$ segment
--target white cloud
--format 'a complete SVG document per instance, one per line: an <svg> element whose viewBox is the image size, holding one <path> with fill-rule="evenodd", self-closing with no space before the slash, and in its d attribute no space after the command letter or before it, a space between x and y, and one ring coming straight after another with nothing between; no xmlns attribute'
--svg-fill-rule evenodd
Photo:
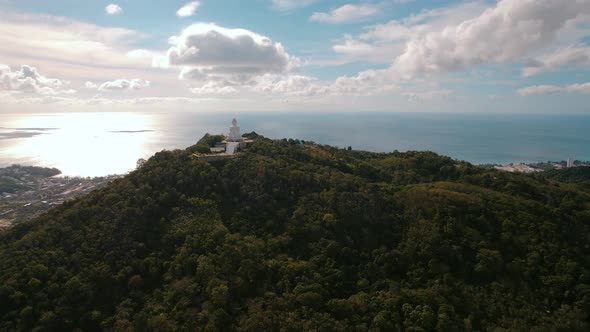
<svg viewBox="0 0 590 332"><path fill-rule="evenodd" d="M133 90L137 90L148 87L150 86L150 82L142 79L118 79L118 80L103 82L98 88L99 91L114 91Z"/></svg>
<svg viewBox="0 0 590 332"><path fill-rule="evenodd" d="M391 64L394 59L404 51L409 40L419 37L432 32L439 31L450 25L456 25L483 12L486 8L482 2L462 4L450 7L427 10L400 20L392 20L386 23L364 27L365 32L356 37L346 34L343 41L333 46L333 50L349 59L349 61L360 60Z"/></svg>
<svg viewBox="0 0 590 332"><path fill-rule="evenodd" d="M346 35L343 42L340 43L333 46L333 50L337 53L345 55L350 61L354 60L369 61L377 63L390 63L395 56L403 51L404 46L402 43L380 42L367 42L362 40L356 39L349 35Z"/></svg>
<svg viewBox="0 0 590 332"><path fill-rule="evenodd" d="M586 83L580 84L574 84L567 86L567 90L573 92L577 92L586 94L590 94L590 82Z"/></svg>
<svg viewBox="0 0 590 332"><path fill-rule="evenodd" d="M331 84L330 89L331 93L338 95L355 95L366 96L377 95L395 92L399 92L400 88L399 83L390 79L385 70L366 70L353 77L343 76L338 78Z"/></svg>
<svg viewBox="0 0 590 332"><path fill-rule="evenodd" d="M565 66L584 67L590 66L590 47L586 46L587 47L582 46L578 47L574 46L563 48L561 48L549 54L528 61L522 71L523 76L528 77L544 72L549 72L556 71Z"/></svg>
<svg viewBox="0 0 590 332"><path fill-rule="evenodd" d="M98 87L98 85L90 81L86 81L84 86L86 87L84 88L91 89L97 89Z"/></svg>
<svg viewBox="0 0 590 332"><path fill-rule="evenodd" d="M10 45L0 50L0 62L11 66L15 71L20 69L20 64L34 64L45 77L57 78L64 82L70 82L66 87L78 90L79 94L88 97L93 90L85 88L85 82L90 81L99 86L104 82L119 78L140 78L153 82L158 82L158 89L144 89L133 94L147 96L155 93L159 96L190 97L186 82L177 79L177 70L156 68L152 67L154 60L166 57L166 51L138 50L136 44L144 40L148 36L140 32L123 28L105 27L81 22L67 18L35 14L15 14L0 10L0 45ZM124 94L111 94L107 98L114 98Z"/></svg>
<svg viewBox="0 0 590 332"><path fill-rule="evenodd" d="M94 78L90 76L106 76L101 79L107 79L126 69L140 69L151 68L152 60L125 57L126 53L133 49L134 44L147 36L131 29L104 27L80 22L66 18L43 15L13 14L2 12L0 16L0 45L11 45L2 49L3 62L16 63L20 62L42 64L45 71L49 69L66 77L79 76L83 81Z"/></svg>
<svg viewBox="0 0 590 332"><path fill-rule="evenodd" d="M277 9L278 10L291 10L293 9L305 7L310 5L318 1L319 0L272 0L273 8Z"/></svg>
<svg viewBox="0 0 590 332"><path fill-rule="evenodd" d="M563 1L555 0L501 0L492 8L488 9L478 16L455 25L448 26L440 31L435 31L410 39L405 50L394 62L393 68L397 73L410 77L420 73L454 71L475 65L513 61L539 50L555 41L557 33L569 22L579 17L590 13L590 0Z"/></svg>
<svg viewBox="0 0 590 332"><path fill-rule="evenodd" d="M237 93L238 91L237 89L231 86L225 86L216 82L210 82L200 87L192 88L191 87L190 91L195 94L224 94L222 95Z"/></svg>
<svg viewBox="0 0 590 332"><path fill-rule="evenodd" d="M178 10L176 14L180 17L188 17L194 15L197 10L201 4L200 1L194 1L186 4L179 9Z"/></svg>
<svg viewBox="0 0 590 332"><path fill-rule="evenodd" d="M109 15L115 15L120 14L124 11L123 10L119 5L115 4L110 4L105 7L105 12Z"/></svg>
<svg viewBox="0 0 590 332"><path fill-rule="evenodd" d="M413 101L426 100L430 100L438 98L444 98L448 97L453 94L453 91L446 89L442 89L440 90L421 91L415 92L416 91L402 93L402 96L406 97L409 100Z"/></svg>
<svg viewBox="0 0 590 332"><path fill-rule="evenodd" d="M126 55L128 58L135 59L141 59L150 58L150 60L153 56L153 53L150 51L143 49L136 49L126 53Z"/></svg>
<svg viewBox="0 0 590 332"><path fill-rule="evenodd" d="M346 36L343 41L333 46L334 51L352 60L368 60L379 63L392 63L392 73L399 76L412 77L421 73L444 72L464 69L475 65L516 61L544 50L558 42L573 40L586 35L590 18L590 0L563 1L555 0L500 0L492 7L481 1L428 10L402 19L367 27L365 32L356 37ZM531 68L525 72L532 72L538 69Z"/></svg>
<svg viewBox="0 0 590 332"><path fill-rule="evenodd" d="M311 21L336 24L345 23L354 23L366 20L379 14L379 6L372 4L346 4L327 13L323 12L319 12L313 13L310 17Z"/></svg>
<svg viewBox="0 0 590 332"><path fill-rule="evenodd" d="M567 92L575 92L579 93L590 94L590 82L586 83L578 84L573 84L564 86L548 85L540 85L527 87L517 90L517 93L522 96L526 96L544 94L558 93Z"/></svg>
<svg viewBox="0 0 590 332"><path fill-rule="evenodd" d="M67 106L76 107L72 110L79 110L78 107L84 107L100 105L119 106L125 106L134 107L138 105L157 105L164 106L168 108L172 107L176 107L182 104L199 104L207 102L216 102L223 99L208 97L148 97L126 98L106 98L100 95L89 98L80 98L69 96L30 96L19 94L4 94L0 93L3 103L10 104L28 105L37 106L40 104L48 105Z"/></svg>
<svg viewBox="0 0 590 332"><path fill-rule="evenodd" d="M281 44L273 41L266 37L245 29L229 29L212 24L198 23L190 26L183 31L180 36L171 37L170 41L173 46L168 51L168 58L166 62L171 66L181 68L180 77L192 81L190 91L196 94L233 94L244 91L263 93L293 95L315 95L322 89L315 84L315 79L295 73L301 62L298 58L290 56Z"/></svg>
<svg viewBox="0 0 590 332"><path fill-rule="evenodd" d="M202 82L202 86L212 81L224 86L233 86L253 84L253 78L269 73L278 74L287 72L297 65L297 60L289 56L281 44L272 41L266 37L244 29L231 29L220 27L214 24L199 23L190 26L183 31L180 36L171 37L170 41L173 46L168 50L168 64L181 69L181 78Z"/></svg>
<svg viewBox="0 0 590 332"><path fill-rule="evenodd" d="M62 80L52 78L48 78L40 74L36 68L28 65L23 65L20 70L14 71L8 66L0 63L0 90L33 93L45 95L69 94L77 92L75 90L67 89L63 89L64 83Z"/></svg>
<svg viewBox="0 0 590 332"><path fill-rule="evenodd" d="M473 66L516 62L576 36L580 36L580 31L573 32L576 26L583 30L584 23L590 23L590 0L581 0L564 2L556 0L500 0L492 7L486 9L483 3L466 4L448 8L430 10L404 19L366 28L367 31L355 38L346 35L344 42L334 46L334 50L352 59L362 59L391 64L387 69L364 71L353 77L339 77L333 85L334 89L351 93L370 94L380 91L401 92L406 90L405 85L414 84L421 91L432 91L445 90L440 88L433 89L420 86L419 79L426 79L436 82L445 73L467 69ZM409 90L409 97L413 90Z"/></svg>
<svg viewBox="0 0 590 332"><path fill-rule="evenodd" d="M283 96L303 96L307 97L320 95L324 95L329 93L326 86L319 84L315 78L307 76L295 74L281 75L271 74L267 74L257 78L253 90L258 92L275 94Z"/></svg>

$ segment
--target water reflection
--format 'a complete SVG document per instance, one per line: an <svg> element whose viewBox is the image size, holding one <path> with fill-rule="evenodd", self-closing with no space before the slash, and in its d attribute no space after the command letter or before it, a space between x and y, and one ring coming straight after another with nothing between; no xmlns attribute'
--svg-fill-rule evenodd
<svg viewBox="0 0 590 332"><path fill-rule="evenodd" d="M72 113L66 114L17 116L3 123L3 132L22 132L30 134L27 138L17 139L15 143L7 146L3 145L1 157L4 161L8 155L13 161L29 160L28 164L56 167L60 169L64 174L74 176L94 176L126 172L134 168L136 163L137 159L148 156L150 152L146 148L149 142L156 139L157 133L153 131L154 125L149 117L139 113Z"/></svg>

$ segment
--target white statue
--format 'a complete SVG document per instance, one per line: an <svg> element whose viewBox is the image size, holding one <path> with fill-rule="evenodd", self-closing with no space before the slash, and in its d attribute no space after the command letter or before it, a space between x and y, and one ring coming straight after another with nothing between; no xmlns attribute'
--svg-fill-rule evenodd
<svg viewBox="0 0 590 332"><path fill-rule="evenodd" d="M229 138L228 140L232 142L238 142L243 140L243 139L240 132L240 128L241 127L237 126L237 120L234 118L232 122L232 126L230 128Z"/></svg>

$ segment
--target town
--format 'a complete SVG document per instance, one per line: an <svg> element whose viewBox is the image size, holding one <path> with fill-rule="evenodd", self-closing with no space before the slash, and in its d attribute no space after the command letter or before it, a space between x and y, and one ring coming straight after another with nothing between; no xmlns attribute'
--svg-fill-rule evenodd
<svg viewBox="0 0 590 332"><path fill-rule="evenodd" d="M60 176L61 172L57 169L40 167L13 165L5 168L0 168L0 230L6 229L17 223L30 219L56 206L61 205L64 201L72 199L104 186L113 180L122 176L117 175L89 178Z"/></svg>
<svg viewBox="0 0 590 332"><path fill-rule="evenodd" d="M567 161L563 161L557 162L553 161L533 163L512 163L500 165L495 164L483 165L479 165L486 168L493 168L500 171L515 173L534 173L541 172L549 170L559 170L567 168L590 166L590 162L574 160L574 157L569 157Z"/></svg>

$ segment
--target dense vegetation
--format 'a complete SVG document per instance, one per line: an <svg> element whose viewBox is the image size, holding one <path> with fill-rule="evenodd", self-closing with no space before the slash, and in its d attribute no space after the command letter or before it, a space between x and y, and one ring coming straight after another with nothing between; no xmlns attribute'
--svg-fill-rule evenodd
<svg viewBox="0 0 590 332"><path fill-rule="evenodd" d="M210 153L210 148L214 146L218 143L222 142L225 138L223 135L214 135L206 134L205 136L194 145L186 149L189 151L195 153L206 153L204 154Z"/></svg>
<svg viewBox="0 0 590 332"><path fill-rule="evenodd" d="M56 168L52 168L31 166L24 166L16 164L5 168L0 168L0 175L26 174L27 175L42 177L49 177L61 174L60 170Z"/></svg>
<svg viewBox="0 0 590 332"><path fill-rule="evenodd" d="M553 179L561 182L576 183L580 184L581 183L590 184L590 167L577 167L569 168L558 170L550 170L539 174L544 177L549 179Z"/></svg>
<svg viewBox="0 0 590 332"><path fill-rule="evenodd" d="M585 187L529 176L486 170L428 152L415 152L383 154L344 150L296 141L259 139L238 158L211 164L192 159L189 150L164 151L156 154L136 171L102 189L66 204L0 235L0 329L8 331L28 330L203 331L229 330L252 331L348 330L361 331L426 331L495 330L582 331L590 329L590 193Z"/></svg>

